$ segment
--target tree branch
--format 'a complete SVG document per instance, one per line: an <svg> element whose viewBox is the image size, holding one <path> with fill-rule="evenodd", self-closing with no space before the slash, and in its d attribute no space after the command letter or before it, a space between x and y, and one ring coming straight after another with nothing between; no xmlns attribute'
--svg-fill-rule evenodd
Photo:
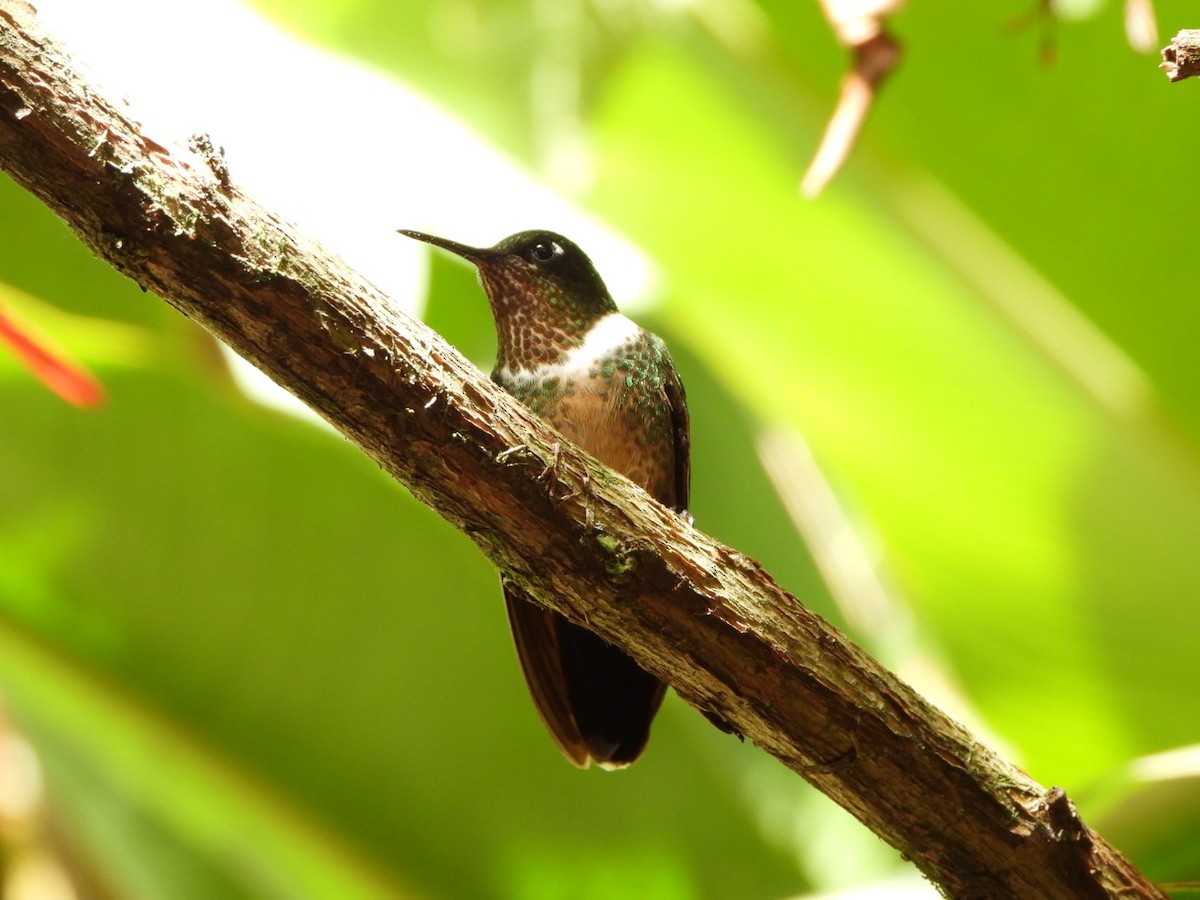
<svg viewBox="0 0 1200 900"><path fill-rule="evenodd" d="M808 199L816 198L844 165L881 87L899 63L901 56L901 45L886 28L885 19L903 5L903 0L821 0L821 6L839 42L852 52L852 66L842 79L838 103L827 125L820 144L801 181L800 193Z"/></svg>
<svg viewBox="0 0 1200 900"><path fill-rule="evenodd" d="M1081 820L1061 789L1047 790L996 756L780 588L754 561L712 540L564 440L488 380L436 334L392 308L380 292L336 258L239 192L203 140L188 150L162 147L84 81L62 49L46 37L23 0L0 0L0 165L59 214L99 256L203 325L318 411L419 498L473 538L489 559L526 585L536 599L618 644L696 707L713 712L844 806L951 895L961 897L1163 896Z"/></svg>
<svg viewBox="0 0 1200 900"><path fill-rule="evenodd" d="M1200 74L1200 30L1185 30L1178 31L1170 44L1161 50L1163 61L1159 67L1163 69L1171 82L1177 82Z"/></svg>

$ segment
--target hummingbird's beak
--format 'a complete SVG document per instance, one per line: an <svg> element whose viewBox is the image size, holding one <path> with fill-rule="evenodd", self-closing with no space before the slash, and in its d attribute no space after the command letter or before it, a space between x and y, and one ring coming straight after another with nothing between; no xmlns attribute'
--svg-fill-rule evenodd
<svg viewBox="0 0 1200 900"><path fill-rule="evenodd" d="M477 248L466 245L444 238L417 231L400 229L398 233L449 251L471 262L476 263L495 255L494 251L488 248Z"/></svg>

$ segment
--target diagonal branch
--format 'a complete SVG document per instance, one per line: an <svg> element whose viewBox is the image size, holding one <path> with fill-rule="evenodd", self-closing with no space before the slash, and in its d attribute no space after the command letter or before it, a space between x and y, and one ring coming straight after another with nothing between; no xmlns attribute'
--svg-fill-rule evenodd
<svg viewBox="0 0 1200 900"><path fill-rule="evenodd" d="M698 708L714 713L840 803L954 897L1162 897L1124 858L1084 825L1061 789L1046 790L984 747L776 585L757 563L703 535L563 439L492 384L435 333L393 309L374 286L236 189L204 140L189 150L161 147L87 84L60 47L47 38L24 0L0 0L0 166L57 212L99 256L218 336L318 411L419 498L473 538L483 552L545 604L618 644Z"/></svg>

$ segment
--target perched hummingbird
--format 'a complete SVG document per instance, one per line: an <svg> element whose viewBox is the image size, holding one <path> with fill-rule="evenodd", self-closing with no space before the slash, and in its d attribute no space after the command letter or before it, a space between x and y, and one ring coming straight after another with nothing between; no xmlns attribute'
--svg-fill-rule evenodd
<svg viewBox="0 0 1200 900"><path fill-rule="evenodd" d="M527 231L512 235L490 248L476 248L415 231L401 233L452 252L476 265L496 325L498 350L492 379L564 435L642 487L659 501L686 515L689 493L689 422L683 387L664 343L622 315L588 257L570 240L549 231ZM647 743L650 725L664 695L666 686L605 640L534 603L516 585L502 581L507 611L524 676L540 715L564 755L578 767L622 768L637 759Z"/></svg>

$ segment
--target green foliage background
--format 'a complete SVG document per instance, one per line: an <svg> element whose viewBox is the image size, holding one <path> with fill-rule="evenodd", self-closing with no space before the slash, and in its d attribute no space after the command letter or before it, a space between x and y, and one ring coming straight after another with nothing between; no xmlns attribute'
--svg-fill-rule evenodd
<svg viewBox="0 0 1200 900"><path fill-rule="evenodd" d="M260 0L282 25L410 81L537 172L564 138L584 142L596 177L579 202L638 243L666 274L662 301L643 321L669 340L688 386L694 426L694 513L702 528L761 560L789 589L939 699L950 682L973 721L1042 783L1066 786L1087 819L1157 879L1200 878L1200 763L1153 776L1141 757L1198 744L1200 541L1200 306L1191 300L1198 86L1168 86L1152 61L1127 49L1116 2L1056 28L1057 64L1039 64L1041 28L1007 29L1032 3L915 2L894 24L908 51L847 170L817 203L801 202L795 187L831 108L843 59L814 3L570 3L566 19L536 0ZM469 544L334 435L249 403L231 386L196 328L91 258L50 214L7 180L0 180L0 293L97 369L112 396L99 414L65 408L8 358L0 359L0 695L39 750L65 831L119 897L548 897L775 898L884 878L906 866L862 828L760 753L719 734L676 699L665 705L648 757L626 774L579 773L560 761L530 705L512 654L494 573ZM883 631L848 619L825 586L758 456L763 434L803 433L900 610ZM435 260L428 321L485 365L491 325L469 271ZM540 117L534 67L567 60L583 85L571 134ZM1157 4L1165 32L1197 24L1179 0Z"/></svg>

